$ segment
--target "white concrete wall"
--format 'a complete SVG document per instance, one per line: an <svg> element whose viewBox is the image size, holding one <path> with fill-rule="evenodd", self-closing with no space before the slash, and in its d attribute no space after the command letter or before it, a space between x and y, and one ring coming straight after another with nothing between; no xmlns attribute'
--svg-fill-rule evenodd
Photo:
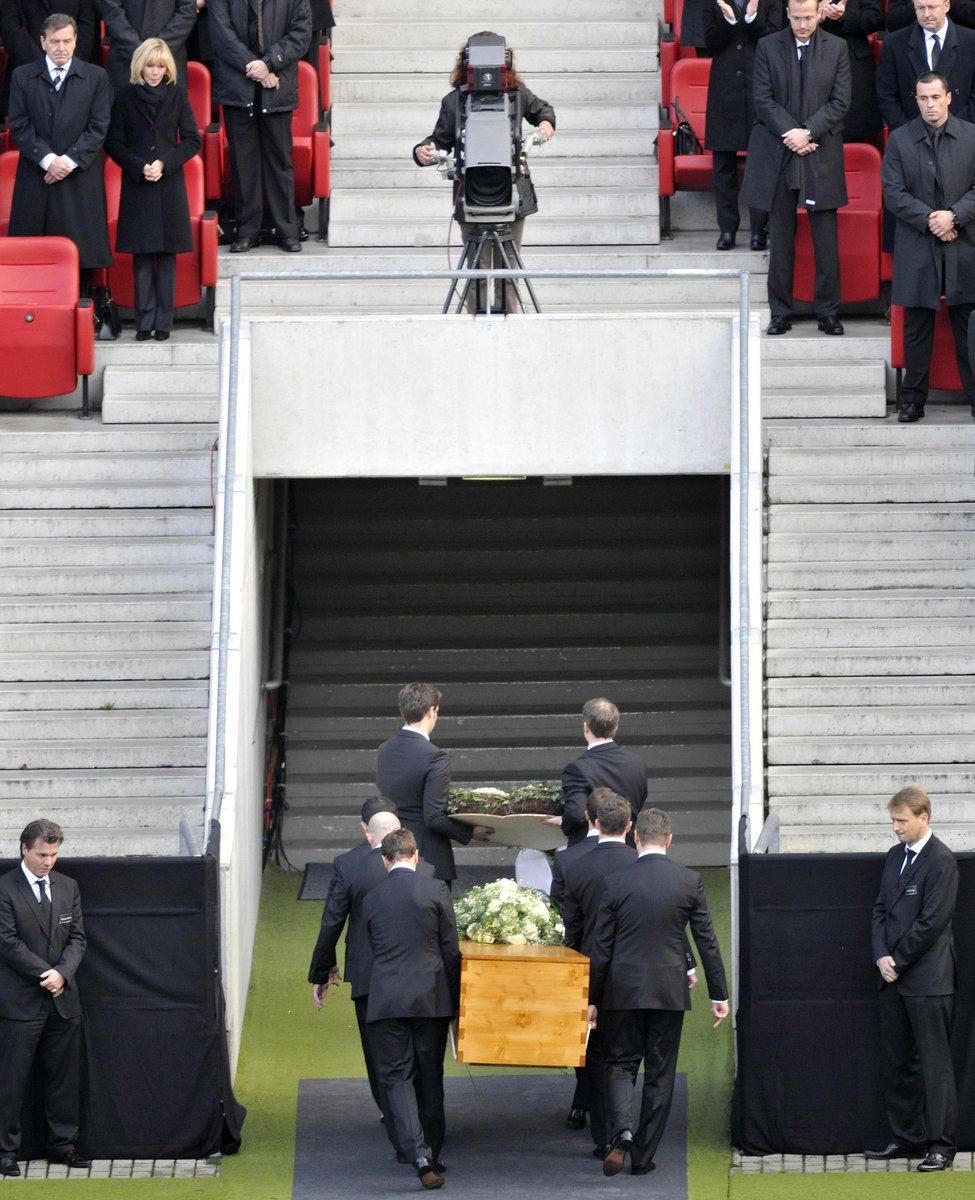
<svg viewBox="0 0 975 1200"><path fill-rule="evenodd" d="M732 313L695 315L569 314L474 320L466 316L262 316L252 321L254 405L254 471L259 477L454 476L482 474L640 474L727 473L730 465Z"/></svg>

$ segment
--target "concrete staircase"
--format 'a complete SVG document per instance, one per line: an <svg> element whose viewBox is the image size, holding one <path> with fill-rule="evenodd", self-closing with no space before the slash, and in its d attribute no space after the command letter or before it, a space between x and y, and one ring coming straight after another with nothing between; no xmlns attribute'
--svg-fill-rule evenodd
<svg viewBox="0 0 975 1200"><path fill-rule="evenodd" d="M766 706L769 805L781 817L783 850L880 850L891 844L884 804L897 789L915 781L932 795L937 833L956 849L971 849L975 840L975 708L975 429L964 409L930 409L927 420L916 426L899 426L891 416L884 421L767 421Z"/></svg>
<svg viewBox="0 0 975 1200"><path fill-rule="evenodd" d="M177 854L179 820L185 816L198 840L203 830L213 549L209 474L212 431L206 428L83 425L71 416L0 417L0 712L0 841L10 847L28 820L44 814L64 825L72 855Z"/></svg>

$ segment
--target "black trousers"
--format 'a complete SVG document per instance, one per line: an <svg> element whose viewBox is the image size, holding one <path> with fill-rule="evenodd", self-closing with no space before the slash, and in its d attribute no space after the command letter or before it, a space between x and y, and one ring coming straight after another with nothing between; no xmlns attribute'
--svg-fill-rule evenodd
<svg viewBox="0 0 975 1200"><path fill-rule="evenodd" d="M411 1163L424 1156L434 1162L439 1159L445 1134L443 1067L449 1023L447 1018L392 1018L369 1022L368 1031L385 1101L384 1118L394 1135L397 1148Z"/></svg>
<svg viewBox="0 0 975 1200"><path fill-rule="evenodd" d="M226 106L223 111L230 152L239 238L255 237L261 231L265 202L277 239L297 237L297 225L294 201L294 173L291 159L292 145L292 112L264 113Z"/></svg>
<svg viewBox="0 0 975 1200"><path fill-rule="evenodd" d="M712 154L713 166L714 194L718 231L725 233L737 233L740 222L738 197L739 193L738 174L738 151L714 150ZM765 234L768 223L768 214L758 209L750 208L750 232L752 236Z"/></svg>
<svg viewBox="0 0 975 1200"><path fill-rule="evenodd" d="M40 1058L48 1150L61 1151L77 1145L80 1115L81 1017L62 1018L52 1002L46 1015L23 1021L0 1019L0 1154L17 1155L21 1140L21 1108L36 1056Z"/></svg>
<svg viewBox="0 0 975 1200"><path fill-rule="evenodd" d="M634 1143L631 1165L636 1168L649 1168L665 1130L672 1103L684 1012L654 1009L601 1010L598 1018L602 1026L605 1049L607 1101L606 1129L611 1138L626 1129L632 1130ZM644 1079L639 1120L635 1128L633 1122L634 1087L641 1059L644 1066Z"/></svg>
<svg viewBox="0 0 975 1200"><path fill-rule="evenodd" d="M928 396L930 363L934 338L936 310L919 307L906 307L904 315L904 375L902 389L902 404L914 403L923 409ZM975 308L974 303L947 306L954 336L957 366L967 400L975 412L975 388L969 356L969 319Z"/></svg>
<svg viewBox="0 0 975 1200"><path fill-rule="evenodd" d="M371 1094L379 1110L383 1113L384 1109L378 1071L376 1067L366 1021L366 1014L368 1003L368 994L353 999L359 1033Z"/></svg>
<svg viewBox="0 0 975 1200"><path fill-rule="evenodd" d="M173 326L175 286L176 258L175 254L133 254L134 304L136 328L141 331L171 331Z"/></svg>
<svg viewBox="0 0 975 1200"><path fill-rule="evenodd" d="M793 314L793 286L798 192L786 185L784 171L779 175L770 213L770 247L768 285L768 297L772 318L791 318ZM837 315L840 303L840 272L836 209L808 210L809 225L814 247L815 271L813 311L821 319Z"/></svg>
<svg viewBox="0 0 975 1200"><path fill-rule="evenodd" d="M903 1145L927 1146L929 1150L953 1157L956 1149L954 1140L957 1112L956 1088L950 1045L953 996L902 997L895 986L885 985L880 994L881 1033L884 1062L887 1113L892 1139Z"/></svg>

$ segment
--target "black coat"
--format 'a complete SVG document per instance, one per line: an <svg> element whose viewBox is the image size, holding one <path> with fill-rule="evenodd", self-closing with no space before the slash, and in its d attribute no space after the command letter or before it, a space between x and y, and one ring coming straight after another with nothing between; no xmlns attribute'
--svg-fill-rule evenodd
<svg viewBox="0 0 975 1200"><path fill-rule="evenodd" d="M263 56L250 41L251 6L249 0L208 0L209 30L213 53L213 99L217 103L239 108L252 108L259 93L261 111L269 113L292 111L298 106L298 64L309 46L311 35L311 13L308 0L265 0L264 9L265 50ZM246 64L256 58L263 58L279 79L279 88L258 87L244 74Z"/></svg>
<svg viewBox="0 0 975 1200"><path fill-rule="evenodd" d="M917 20L913 0L888 0L886 12L886 28L890 31L896 31L914 24ZM950 10L950 19L960 25L970 28L975 28L975 0L952 0Z"/></svg>
<svg viewBox="0 0 975 1200"><path fill-rule="evenodd" d="M883 124L877 100L873 49L867 37L882 27L883 17L880 0L846 0L844 16L837 20L829 20L822 23L821 30L845 39L850 56L852 97L844 128L844 141L866 141L881 130Z"/></svg>
<svg viewBox="0 0 975 1200"><path fill-rule="evenodd" d="M13 75L8 123L20 158L15 180L9 228L10 236L61 235L77 243L81 268L113 265L107 230L102 150L111 115L111 90L106 72L75 57L58 93L54 91L44 60L18 68ZM68 156L79 165L64 180L46 185L39 164L49 153Z"/></svg>
<svg viewBox="0 0 975 1200"><path fill-rule="evenodd" d="M565 804L561 826L562 831L572 844L586 837L588 826L585 811L586 801L595 788L607 787L629 801L634 822L647 797L646 766L641 757L613 742L594 745L564 768L562 782Z"/></svg>
<svg viewBox="0 0 975 1200"><path fill-rule="evenodd" d="M565 891L563 912L566 945L586 955L590 954L596 920L607 879L610 875L633 863L638 858L636 849L621 842L599 842L593 852L570 864L565 876Z"/></svg>
<svg viewBox="0 0 975 1200"><path fill-rule="evenodd" d="M94 0L40 0L2 0L0 7L0 32L8 57L6 88L9 94L10 73L18 67L43 58L44 54L40 44L40 33L43 22L54 12L63 13L74 18L78 27L76 54L85 61L95 62L98 34L98 18Z"/></svg>
<svg viewBox="0 0 975 1200"><path fill-rule="evenodd" d="M895 129L917 118L919 114L914 94L917 76L928 70L924 30L917 23L885 36L876 79L878 101L884 122L890 129ZM972 94L975 83L975 32L953 23L950 17L939 63L939 72L947 77L952 90L951 112L958 120L972 120L975 115L975 99Z"/></svg>
<svg viewBox="0 0 975 1200"><path fill-rule="evenodd" d="M872 953L874 961L892 955L899 978L894 985L902 996L913 997L951 995L956 989L956 970L951 921L954 913L958 884L958 869L953 853L933 835L911 865L903 868L905 848L899 844L888 850L872 920ZM881 978L878 987L887 986Z"/></svg>
<svg viewBox="0 0 975 1200"><path fill-rule="evenodd" d="M111 42L107 68L111 83L116 93L130 82L131 57L138 46L145 39L158 37L166 42L174 56L180 81L185 85L186 41L196 22L195 0L98 0L102 16Z"/></svg>
<svg viewBox="0 0 975 1200"><path fill-rule="evenodd" d="M920 117L890 134L882 167L882 179L885 205L897 218L893 272L892 300L898 305L939 309L942 290L942 261L944 265L944 293L949 304L975 303L975 125L954 119L950 112L940 140L939 161L943 190L943 205L936 203L933 155L924 122ZM958 238L945 244L928 232L927 216L938 207L951 208L958 218ZM926 857L929 846L925 847L918 861Z"/></svg>
<svg viewBox="0 0 975 1200"><path fill-rule="evenodd" d="M550 900L560 913L564 915L565 885L565 874L571 865L584 855L595 849L598 842L598 833L594 830L584 838L572 844L559 848L553 856L551 864L552 878L550 893Z"/></svg>
<svg viewBox="0 0 975 1200"><path fill-rule="evenodd" d="M815 199L817 211L839 208L847 202L842 134L851 94L849 54L841 40L818 30L811 39L802 103L795 112L788 109L793 68L797 63L795 39L790 27L759 41L754 69L756 122L749 140L747 164L741 194L742 203L769 212L780 173L798 167L797 182L800 205L807 198ZM782 142L782 134L794 128L808 128L819 148L816 152L802 157L792 154Z"/></svg>
<svg viewBox="0 0 975 1200"><path fill-rule="evenodd" d="M162 102L153 110L142 99L148 85L128 84L115 99L105 150L123 170L116 245L118 251L126 253L183 253L193 248L183 167L200 149L200 137L186 93L181 87L162 82L158 86L164 89ZM157 183L148 182L143 175L143 166L158 159L163 162L164 174Z"/></svg>
<svg viewBox="0 0 975 1200"><path fill-rule="evenodd" d="M79 893L75 881L54 871L49 876L52 914L50 928L41 919L44 908L34 894L20 865L0 878L0 1019L17 1022L47 1014L53 1006L64 1019L81 1015L81 1005L75 975L84 955L86 947ZM65 987L61 996L54 997L39 985L39 976L53 966L65 978Z"/></svg>
<svg viewBox="0 0 975 1200"><path fill-rule="evenodd" d="M783 9L781 0L760 0L755 19L747 23L740 13L734 26L727 21L714 0L704 7L703 20L705 48L712 57L707 98L705 145L708 150L741 151L746 150L754 116L753 89L753 68L756 44L762 36L782 29Z"/></svg>

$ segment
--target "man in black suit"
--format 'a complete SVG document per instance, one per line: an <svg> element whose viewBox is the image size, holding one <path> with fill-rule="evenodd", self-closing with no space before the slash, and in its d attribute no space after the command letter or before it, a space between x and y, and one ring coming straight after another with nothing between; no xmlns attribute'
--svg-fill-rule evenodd
<svg viewBox="0 0 975 1200"><path fill-rule="evenodd" d="M605 1046L607 1093L607 1129L614 1131L602 1165L605 1176L618 1175L629 1153L633 1175L649 1173L670 1112L684 1012L691 1008L685 956L686 925L690 924L707 979L715 1028L729 1015L728 991L721 957L699 874L668 859L665 853L672 840L669 816L655 808L641 811L636 830L637 861L607 878L592 945L590 975L590 1022L601 1027ZM641 1059L644 1063L644 1083L639 1123L632 1134L634 1086Z"/></svg>
<svg viewBox="0 0 975 1200"><path fill-rule="evenodd" d="M605 793L613 794L610 789L597 788L588 795L585 802L585 811L588 828L586 836L581 840L558 848L552 859L552 881L550 891L550 900L564 917L565 883L565 872L572 864L595 848L599 839L599 832L596 826L598 795Z"/></svg>
<svg viewBox="0 0 975 1200"><path fill-rule="evenodd" d="M560 827L571 845L584 839L587 835L586 800L596 787L605 787L629 800L633 822L647 799L646 765L640 757L618 745L614 739L619 725L620 715L617 706L606 698L598 697L587 701L583 708L583 734L587 743L586 751L567 765L563 772L564 810Z"/></svg>
<svg viewBox="0 0 975 1200"><path fill-rule="evenodd" d="M405 725L379 747L377 757L377 788L395 803L403 826L413 833L422 857L433 865L436 878L450 883L457 875L451 839L466 845L473 839L486 840L494 830L484 826L470 827L450 817L447 812L450 772L447 754L431 742L430 737L437 723L442 693L430 684L415 682L404 685L399 694L399 710Z"/></svg>
<svg viewBox="0 0 975 1200"><path fill-rule="evenodd" d="M64 837L59 825L44 819L30 822L20 836L21 865L0 878L0 1122L0 1176L20 1176L16 1157L21 1140L20 1112L35 1058L41 1057L45 1084L43 1097L48 1134L48 1160L79 1168L91 1165L77 1150L80 1104L81 1043L81 1006L75 976L87 948L77 883L53 870Z"/></svg>
<svg viewBox="0 0 975 1200"><path fill-rule="evenodd" d="M815 256L814 309L820 330L829 336L845 333L837 314L840 302L840 272L836 210L847 202L843 150L843 128L851 97L851 68L845 41L817 30L820 18L817 0L788 0L788 27L757 42L754 70L755 121L749 140L741 200L752 207L769 211L771 240L767 294L772 315L767 334L782 335L792 328L796 219L797 204L807 209Z"/></svg>
<svg viewBox="0 0 975 1200"><path fill-rule="evenodd" d="M449 1022L458 1010L461 961L454 913L446 884L417 874L418 849L411 831L401 828L384 837L381 850L389 876L364 899L362 912L373 956L367 1015L369 1034L386 1102L386 1119L391 1125L400 1155L413 1164L424 1189L440 1188L444 1183L439 1157L445 1132L443 1066Z"/></svg>
<svg viewBox="0 0 975 1200"><path fill-rule="evenodd" d="M914 0L915 22L884 37L877 73L877 95L883 120L891 131L916 120L918 114L915 93L917 77L928 70L936 70L948 80L952 92L951 111L958 120L973 120L972 93L975 82L975 32L961 27L949 18L950 0Z"/></svg>
<svg viewBox="0 0 975 1200"><path fill-rule="evenodd" d="M148 38L159 38L167 43L176 63L179 86L186 87L186 42L196 23L197 13L195 0L97 0L110 42L107 70L114 91L118 92L130 82L131 59L137 47Z"/></svg>
<svg viewBox="0 0 975 1200"><path fill-rule="evenodd" d="M888 850L872 921L872 954L879 972L881 1035L886 1077L886 1101L891 1140L883 1150L865 1151L865 1158L888 1159L926 1155L916 1168L926 1173L950 1168L956 1151L954 1140L957 1104L950 1041L956 974L952 927L958 884L958 868L952 852L930 831L931 803L920 787L906 787L888 802L893 831L900 844Z"/></svg>

